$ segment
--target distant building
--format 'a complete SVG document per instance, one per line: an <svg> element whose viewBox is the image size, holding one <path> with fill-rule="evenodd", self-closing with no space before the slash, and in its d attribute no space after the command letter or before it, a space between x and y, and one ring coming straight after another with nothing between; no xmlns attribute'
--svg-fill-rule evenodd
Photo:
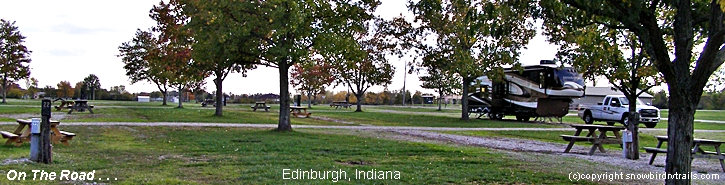
<svg viewBox="0 0 725 185"><path fill-rule="evenodd" d="M585 97L580 98L578 99L574 99L572 103L572 107L577 107L581 104L595 104L601 102L605 96L610 95L623 95L623 93L617 90L612 90L612 87L586 87L585 93ZM645 92L638 97L645 104L649 103L652 104L653 96Z"/></svg>
<svg viewBox="0 0 725 185"><path fill-rule="evenodd" d="M461 102L461 96L459 95L447 95L443 97L445 105L446 104L460 104Z"/></svg>
<svg viewBox="0 0 725 185"><path fill-rule="evenodd" d="M423 99L423 104L433 104L435 96L431 95L433 94L426 93L424 94L421 95L421 96Z"/></svg>
<svg viewBox="0 0 725 185"><path fill-rule="evenodd" d="M140 102L150 102L150 96L143 96L139 95L138 97L137 95L137 101Z"/></svg>

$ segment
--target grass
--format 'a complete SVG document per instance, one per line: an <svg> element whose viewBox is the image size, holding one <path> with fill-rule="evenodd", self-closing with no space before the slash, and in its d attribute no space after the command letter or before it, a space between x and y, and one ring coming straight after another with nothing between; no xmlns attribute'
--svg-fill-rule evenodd
<svg viewBox="0 0 725 185"><path fill-rule="evenodd" d="M81 182L43 181L10 181L6 178L0 178L0 184L48 184L71 183L156 184L277 184L287 183L300 184L332 183L332 180L282 180L282 169L322 170L345 171L350 181L340 180L342 184L540 184L570 184L566 173L554 172L546 166L531 165L502 154L479 148L394 141L345 135L315 134L299 132L282 133L264 130L232 128L98 127L64 127L79 134L68 146L55 146L53 153L54 164L50 165L30 163L0 165L0 171L4 174L11 170L32 174L31 170L41 169L47 171L58 172L62 170L85 171L95 170L95 178L99 180ZM355 179L354 170L367 171L373 169L380 171L399 171L401 179L383 180ZM0 159L15 159L27 156L29 145L25 144L20 147L0 146Z"/></svg>

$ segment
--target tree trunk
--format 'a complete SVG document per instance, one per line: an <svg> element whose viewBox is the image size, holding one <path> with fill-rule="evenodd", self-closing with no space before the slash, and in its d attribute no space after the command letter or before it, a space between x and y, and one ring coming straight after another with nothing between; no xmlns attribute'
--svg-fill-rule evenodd
<svg viewBox="0 0 725 185"><path fill-rule="evenodd" d="M311 94L313 93L308 93L307 97L308 95L308 108L311 108L312 101L311 96L312 98Z"/></svg>
<svg viewBox="0 0 725 185"><path fill-rule="evenodd" d="M221 75L217 75L217 77L214 81L214 82L216 86L216 100L215 105L216 103L215 112L214 116L222 116L223 114L222 110L223 104L223 100L222 81L223 81L220 76Z"/></svg>
<svg viewBox="0 0 725 185"><path fill-rule="evenodd" d="M280 111L277 131L292 131L290 120L290 112L289 81L288 72L289 66L286 59L289 57L281 57L278 67L280 78Z"/></svg>
<svg viewBox="0 0 725 185"><path fill-rule="evenodd" d="M468 89L470 85L470 81L465 78L463 78L462 91L461 102L462 108L462 112L461 119L464 120L469 120L469 116L468 111L469 113L468 104L468 98L467 98L469 91Z"/></svg>
<svg viewBox="0 0 725 185"><path fill-rule="evenodd" d="M2 101L3 104L6 103L6 99L7 85L7 77L4 77L2 83L2 92L3 96Z"/></svg>
<svg viewBox="0 0 725 185"><path fill-rule="evenodd" d="M695 108L696 102L692 102L687 98L686 93L681 92L670 96L669 106L670 106L668 118L668 151L666 161L665 171L669 174L691 174L691 153L694 127L693 127ZM688 179L667 179L665 184L689 184L692 182ZM670 86L670 92L677 92L675 90L685 90L680 88L674 89Z"/></svg>
<svg viewBox="0 0 725 185"><path fill-rule="evenodd" d="M162 105L164 106L167 105L167 91L162 91L163 101Z"/></svg>
<svg viewBox="0 0 725 185"><path fill-rule="evenodd" d="M443 95L442 91L438 91L441 93L439 93L439 97L437 103L438 101L438 111L442 111L441 106L441 102Z"/></svg>
<svg viewBox="0 0 725 185"><path fill-rule="evenodd" d="M184 95L183 90L182 88L179 88L179 94L178 103L178 107L176 108L183 108L183 105L182 104Z"/></svg>
<svg viewBox="0 0 725 185"><path fill-rule="evenodd" d="M358 93L360 94L355 94L355 97L357 98L356 107L356 111L354 112L363 112L361 108L362 102L362 100L364 93Z"/></svg>

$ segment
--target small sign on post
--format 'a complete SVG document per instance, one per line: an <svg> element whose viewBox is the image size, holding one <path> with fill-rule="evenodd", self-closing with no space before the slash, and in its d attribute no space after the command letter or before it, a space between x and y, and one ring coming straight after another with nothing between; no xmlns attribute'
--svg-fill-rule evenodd
<svg viewBox="0 0 725 185"><path fill-rule="evenodd" d="M39 141L39 156L36 162L48 164L52 162L51 153L52 155L51 147L52 149L50 137L51 133L50 132L51 128L50 124L51 110L51 100L47 99L42 99L41 109L42 121L40 124L40 128Z"/></svg>

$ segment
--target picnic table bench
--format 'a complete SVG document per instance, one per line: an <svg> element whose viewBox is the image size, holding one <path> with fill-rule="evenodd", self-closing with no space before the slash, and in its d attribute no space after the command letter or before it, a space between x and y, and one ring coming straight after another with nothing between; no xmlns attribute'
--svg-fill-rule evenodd
<svg viewBox="0 0 725 185"><path fill-rule="evenodd" d="M311 112L307 112L307 108L305 107L291 106L291 114L296 117L303 116L307 118L312 114Z"/></svg>
<svg viewBox="0 0 725 185"><path fill-rule="evenodd" d="M620 131L626 129L623 127L597 125L585 124L587 125L578 124L574 124L570 126L576 129L575 135L560 135L562 139L569 142L566 149L565 149L564 153L569 153L575 142L589 142L593 144L588 154L589 155L593 155L597 148L602 153L606 152L603 147L603 144L622 144L621 138ZM583 130L587 130L588 134L585 136L580 136ZM606 132L612 132L615 136L608 136Z"/></svg>
<svg viewBox="0 0 725 185"><path fill-rule="evenodd" d="M0 133L4 139L8 139L5 144L9 145L14 143L16 146L20 146L24 142L30 141L30 134L31 120L20 119L16 119L18 125L14 132L10 133L5 131L0 131ZM72 138L77 135L74 133L59 130L57 126L61 123L55 120L51 120L51 140L54 144L61 143L67 146L69 145L68 141L73 139Z"/></svg>
<svg viewBox="0 0 725 185"><path fill-rule="evenodd" d="M254 106L251 106L251 109L252 107L253 111L256 111L258 109L264 109L267 113L271 107L266 105L266 102L256 102Z"/></svg>
<svg viewBox="0 0 725 185"><path fill-rule="evenodd" d="M350 108L351 104L350 104L346 101L335 101L330 104L330 107L335 107L335 109L342 108Z"/></svg>
<svg viewBox="0 0 725 185"><path fill-rule="evenodd" d="M68 113L69 114L70 114L74 111L85 112L83 111L87 110L92 114L95 112L91 109L95 107L92 105L88 105L88 101L86 100L74 100L74 102L71 107Z"/></svg>
<svg viewBox="0 0 725 185"><path fill-rule="evenodd" d="M702 139L693 139L693 145L691 158L701 158L718 159L722 169L725 173L725 154L721 153L720 147L725 141L714 140ZM668 153L667 149L661 148L662 144L668 141L668 136L655 136L658 140L658 144L657 144L656 148L648 147L643 147L647 153L652 153L651 159L649 160L649 164L652 165L658 153ZM716 151L707 151L701 148L703 146L712 146Z"/></svg>

